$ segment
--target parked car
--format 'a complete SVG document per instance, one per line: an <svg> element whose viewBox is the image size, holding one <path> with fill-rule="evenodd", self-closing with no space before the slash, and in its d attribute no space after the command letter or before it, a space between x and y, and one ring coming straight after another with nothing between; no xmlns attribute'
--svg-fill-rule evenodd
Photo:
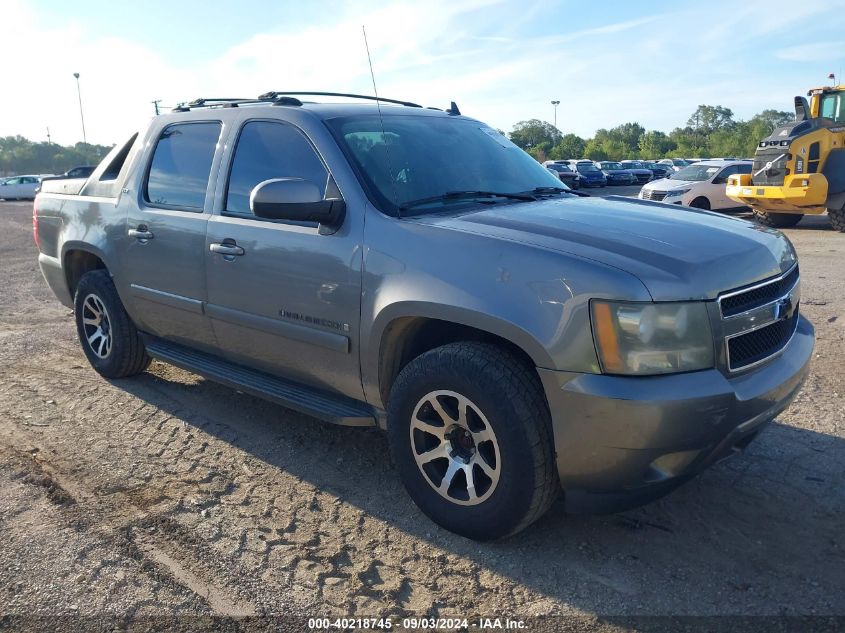
<svg viewBox="0 0 845 633"><path fill-rule="evenodd" d="M667 177L673 173L674 171L671 166L653 161L643 161L643 165L652 172L653 176L652 180L655 180Z"/></svg>
<svg viewBox="0 0 845 633"><path fill-rule="evenodd" d="M41 272L60 302L73 308L81 348L95 371L112 380L143 373L152 357L338 425L385 428L395 468L413 500L430 518L451 531L476 539L500 538L523 529L544 514L562 488L569 510L608 510L640 504L671 491L710 465L746 446L793 398L808 373L814 338L813 327L799 312L800 284L796 253L786 236L733 218L689 212L667 214L665 206L637 200L580 198L498 131L456 111L371 103L315 103L271 92L225 109L208 99L151 119L147 127L114 148L75 196L51 191L63 181L46 181L33 206L33 227Z"/></svg>
<svg viewBox="0 0 845 633"><path fill-rule="evenodd" d="M634 174L637 184L645 184L654 178L654 174L642 161L634 160L624 160L619 162L623 168Z"/></svg>
<svg viewBox="0 0 845 633"><path fill-rule="evenodd" d="M592 161L584 159L585 160L570 160L566 162L581 176L581 185L585 187L603 187L607 185L607 179L603 172Z"/></svg>
<svg viewBox="0 0 845 633"><path fill-rule="evenodd" d="M7 200L34 199L36 194L36 189L40 181L40 176L36 175L22 175L8 178L0 184L0 198Z"/></svg>
<svg viewBox="0 0 845 633"><path fill-rule="evenodd" d="M679 171L688 165L687 161L681 159L675 158L673 159L663 159L658 162L669 166L675 172Z"/></svg>
<svg viewBox="0 0 845 633"><path fill-rule="evenodd" d="M41 180L52 180L69 179L88 178L97 166L85 165L75 167L59 175L53 175L45 177Z"/></svg>
<svg viewBox="0 0 845 633"><path fill-rule="evenodd" d="M631 185L637 183L637 177L629 170L624 168L619 162L611 161L596 161L596 165L603 173L607 179L607 185Z"/></svg>
<svg viewBox="0 0 845 633"><path fill-rule="evenodd" d="M581 185L581 175L569 165L567 161L546 161L542 164L555 173L560 180L572 189L579 189Z"/></svg>
<svg viewBox="0 0 845 633"><path fill-rule="evenodd" d="M668 178L651 182L643 187L639 194L639 199L659 201L711 210L735 208L737 204L726 196L727 179L732 174L751 174L752 162L741 160L726 161L722 160L702 160L674 173Z"/></svg>

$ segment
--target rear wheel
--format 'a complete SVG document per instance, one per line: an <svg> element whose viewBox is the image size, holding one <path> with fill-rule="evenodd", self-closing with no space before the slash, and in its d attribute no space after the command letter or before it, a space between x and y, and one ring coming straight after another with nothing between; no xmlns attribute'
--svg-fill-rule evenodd
<svg viewBox="0 0 845 633"><path fill-rule="evenodd" d="M797 225L803 217L803 214L781 213L777 213L761 211L754 209L753 212L755 220L762 225L775 228L787 228Z"/></svg>
<svg viewBox="0 0 845 633"><path fill-rule="evenodd" d="M388 415L388 432L392 454L403 483L414 502L434 521L450 531L478 540L496 539L520 531L537 519L548 509L559 491L550 416L541 384L533 367L496 346L472 341L446 345L428 352L410 362L399 375L391 391Z"/></svg>
<svg viewBox="0 0 845 633"><path fill-rule="evenodd" d="M828 214L830 223L834 230L845 232L845 208L840 209L828 209Z"/></svg>
<svg viewBox="0 0 845 633"><path fill-rule="evenodd" d="M698 197L691 202L689 206L695 208L706 210L710 210L711 207L708 199L704 197Z"/></svg>
<svg viewBox="0 0 845 633"><path fill-rule="evenodd" d="M94 270L83 275L76 289L74 301L74 310L78 335L84 352L92 367L103 376L109 378L123 378L143 372L149 364L150 360L137 330L124 309L110 276L106 270Z"/></svg>

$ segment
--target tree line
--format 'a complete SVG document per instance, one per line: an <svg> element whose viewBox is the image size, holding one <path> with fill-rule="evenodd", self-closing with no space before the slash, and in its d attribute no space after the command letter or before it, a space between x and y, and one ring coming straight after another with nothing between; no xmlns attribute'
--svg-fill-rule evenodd
<svg viewBox="0 0 845 633"><path fill-rule="evenodd" d="M626 123L610 129L598 129L593 138L585 139L571 133L564 134L552 124L536 119L518 122L508 136L512 141L539 161L550 160L587 158L593 160L654 159L680 157L700 158L717 157L752 157L759 141L770 134L773 129L793 119L793 113L770 109L764 110L747 121L735 120L732 110L722 106L699 105L684 127L677 127L668 134L655 130L647 130L636 122Z"/></svg>
<svg viewBox="0 0 845 633"><path fill-rule="evenodd" d="M62 173L73 167L83 165L97 165L112 147L78 142L72 146L64 146L48 142L33 142L19 135L15 136L0 137L0 175L25 174L57 174Z"/></svg>
<svg viewBox="0 0 845 633"><path fill-rule="evenodd" d="M508 136L512 141L539 161L547 160L588 158L592 160L653 159L679 157L751 157L757 144L776 127L792 119L792 113L770 109L764 110L747 121L735 120L731 109L721 106L700 105L688 120L686 126L674 128L669 134L656 130L647 130L636 122L627 123L608 129L599 129L592 138L585 139L571 133L564 134L551 123L537 119L518 122ZM112 147L82 143L67 147L48 142L33 142L19 135L0 138L0 175L61 173L75 166L99 163Z"/></svg>

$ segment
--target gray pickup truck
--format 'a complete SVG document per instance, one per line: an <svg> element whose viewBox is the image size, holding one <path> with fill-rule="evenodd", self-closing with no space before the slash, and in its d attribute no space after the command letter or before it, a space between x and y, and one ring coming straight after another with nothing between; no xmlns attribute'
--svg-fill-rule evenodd
<svg viewBox="0 0 845 633"><path fill-rule="evenodd" d="M161 116L110 153L76 194L51 192L48 180L34 204L34 229L42 274L61 303L73 307L81 346L96 371L111 379L139 374L153 357L328 422L386 429L395 465L408 493L426 515L449 530L477 539L499 538L521 530L543 514L562 490L568 511L614 511L651 501L744 447L790 403L807 374L814 342L813 326L799 313L800 273L794 248L780 232L717 214L625 198L598 199L576 195L498 132L452 107L444 111L402 102L311 103L287 94L269 93L253 100L198 100Z"/></svg>

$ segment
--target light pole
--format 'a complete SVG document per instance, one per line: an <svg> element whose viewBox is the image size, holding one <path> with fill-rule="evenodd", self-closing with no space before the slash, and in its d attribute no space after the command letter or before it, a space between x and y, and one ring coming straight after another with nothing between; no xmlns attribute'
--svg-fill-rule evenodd
<svg viewBox="0 0 845 633"><path fill-rule="evenodd" d="M560 104L560 100L552 100L551 103L554 107L554 125L555 129L557 129L556 118L556 114L558 105Z"/></svg>
<svg viewBox="0 0 845 633"><path fill-rule="evenodd" d="M80 114L81 121L83 134L83 142L87 145L87 138L85 130L84 118L81 97L81 91L79 81L80 73L76 72L72 74L75 77L77 85Z"/></svg>

